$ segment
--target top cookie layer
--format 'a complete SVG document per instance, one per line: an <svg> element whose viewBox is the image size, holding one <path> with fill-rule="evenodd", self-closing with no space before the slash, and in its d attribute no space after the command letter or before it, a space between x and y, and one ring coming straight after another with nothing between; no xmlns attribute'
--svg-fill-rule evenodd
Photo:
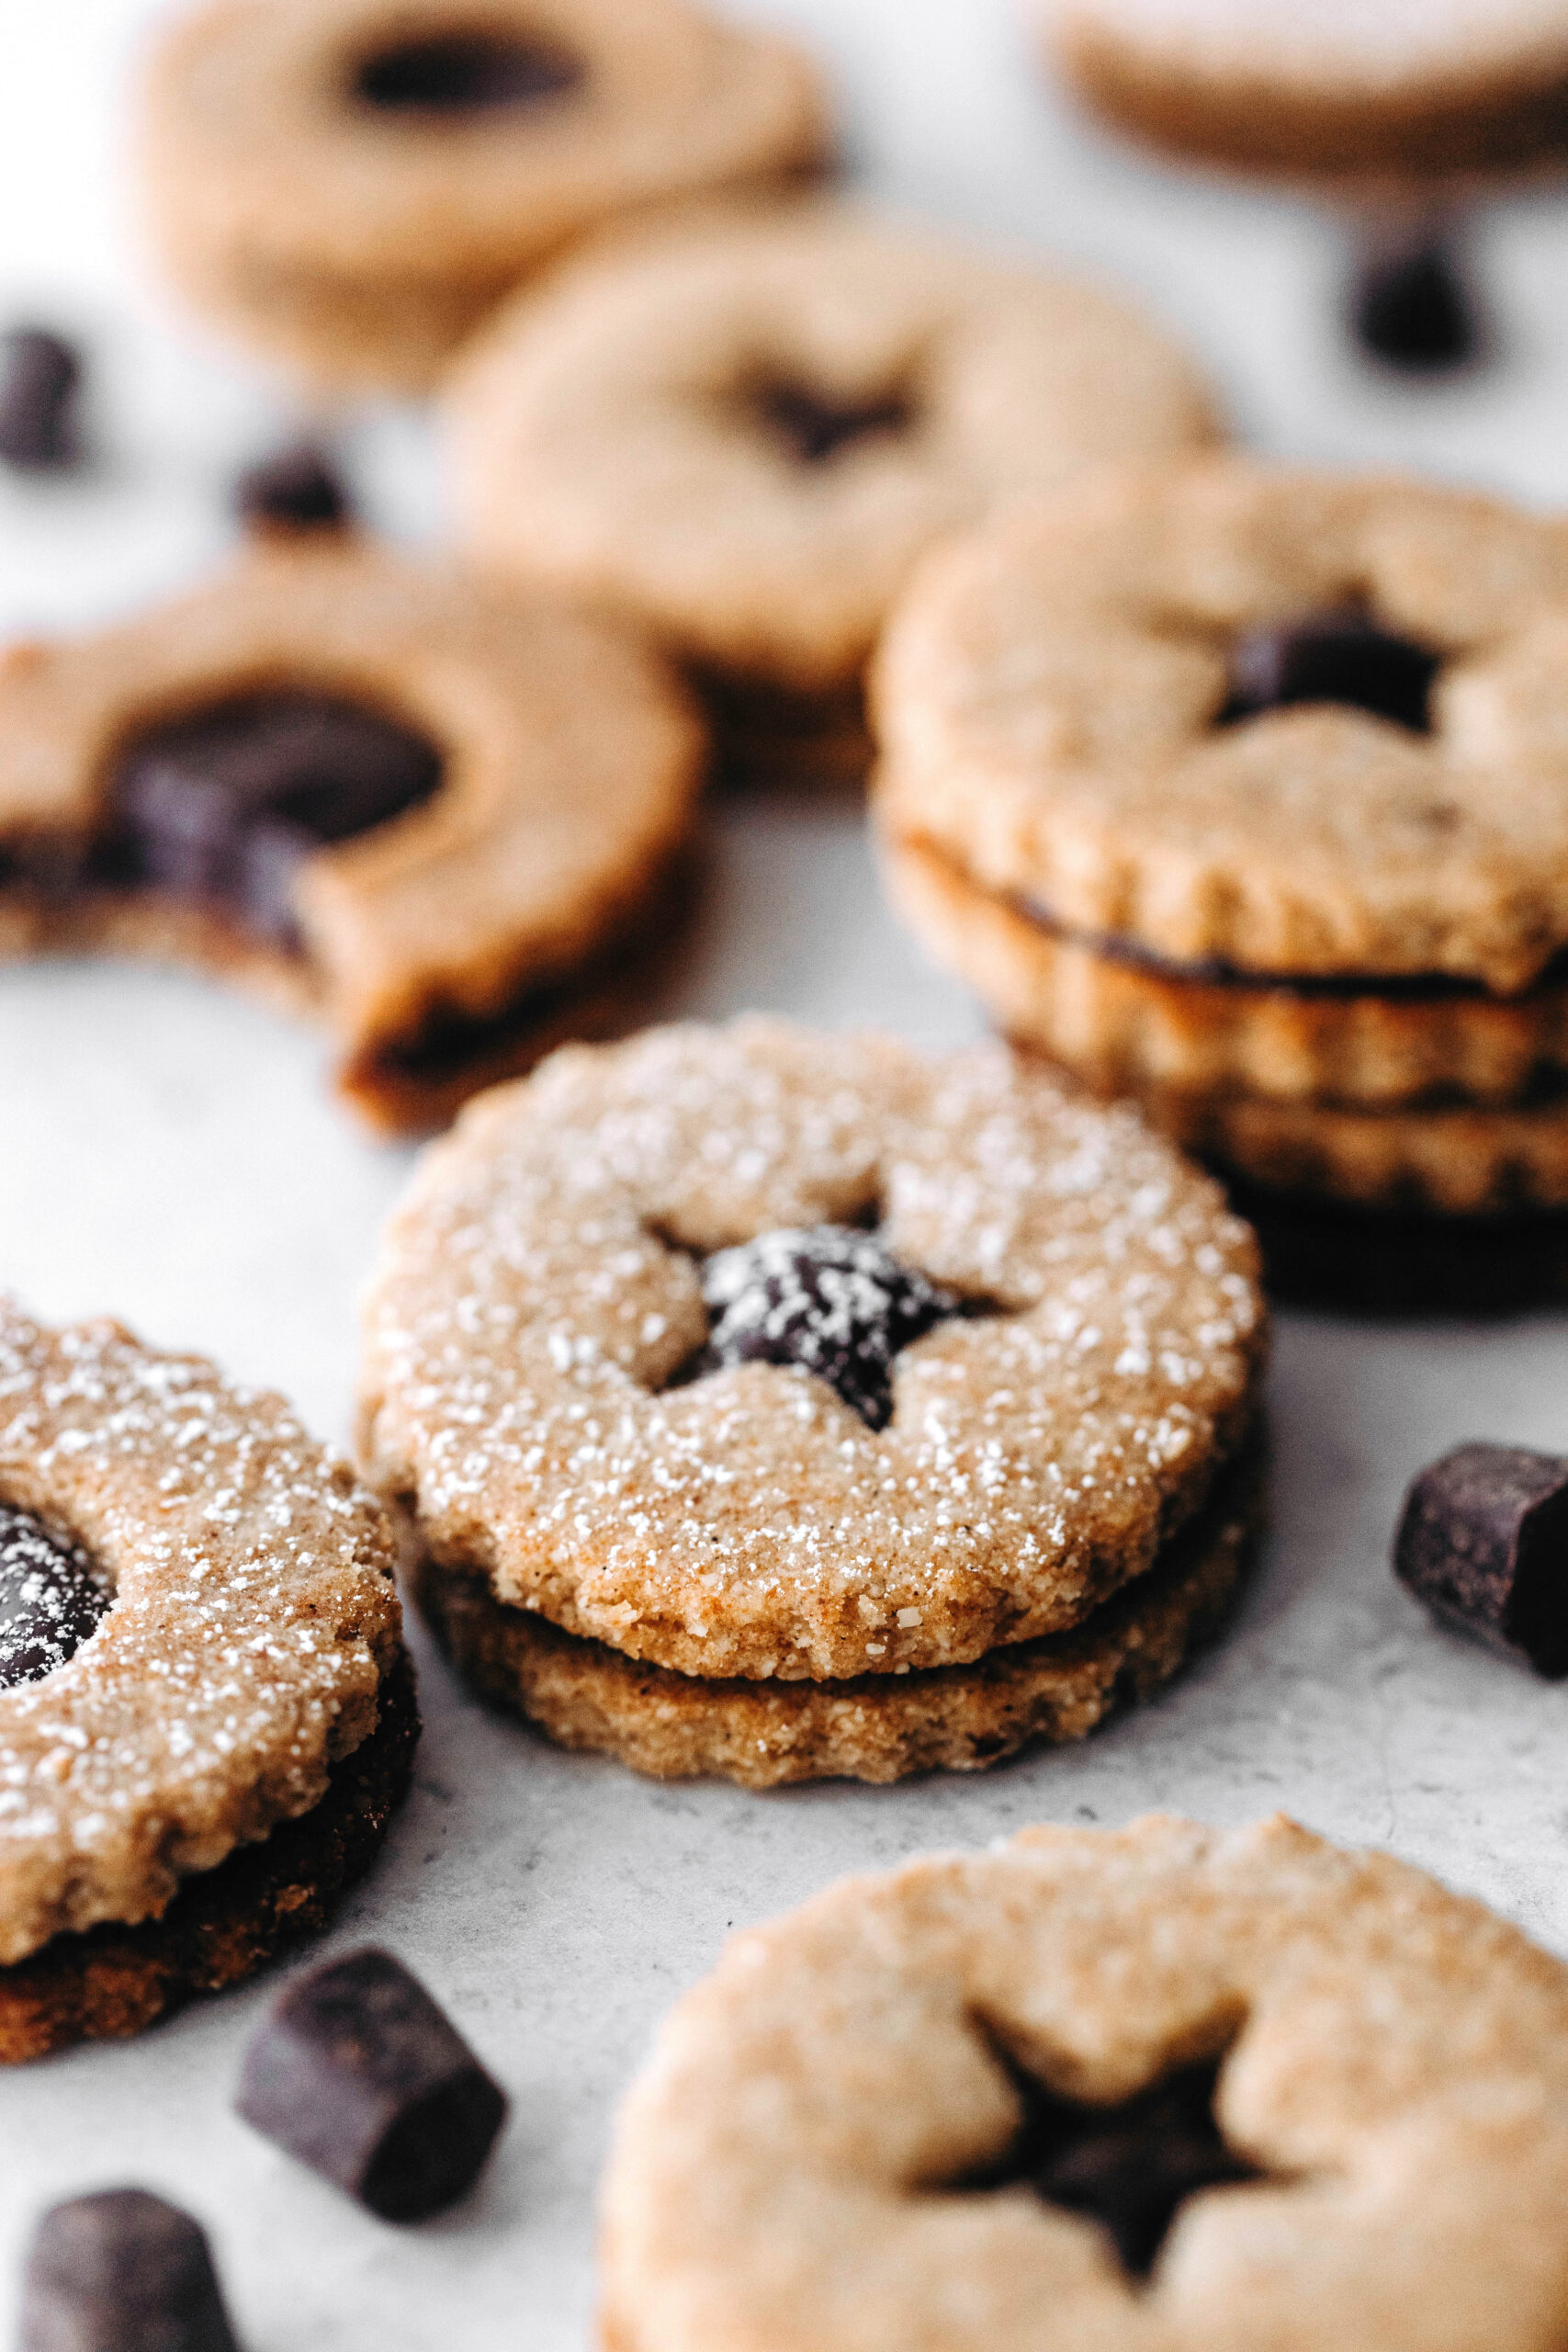
<svg viewBox="0 0 1568 2352"><path fill-rule="evenodd" d="M0 1301L0 1498L88 1551L114 1588L113 1602L91 1639L40 1681L0 1692L0 1965L18 1960L60 1931L160 1914L186 1873L212 1869L233 1849L318 1803L333 1762L356 1749L377 1725L379 1679L397 1654L400 1624L388 1521L343 1461L311 1441L280 1397L231 1387L205 1359L154 1353L107 1321L51 1333Z"/></svg>
<svg viewBox="0 0 1568 2352"><path fill-rule="evenodd" d="M356 540L322 536L255 546L194 594L132 622L75 641L17 646L0 664L0 839L82 835L95 827L114 752L143 728L262 687L307 688L355 699L414 729L444 757L442 786L421 808L310 856L294 890L310 978L323 1013L350 1054L367 1053L439 1014L491 1014L525 988L555 982L609 938L686 833L701 780L705 738L685 695L657 656L628 631Z"/></svg>
<svg viewBox="0 0 1568 2352"><path fill-rule="evenodd" d="M457 490L468 540L490 559L637 611L694 658L803 690L825 691L853 678L912 563L942 532L1097 463L1190 447L1211 436L1211 408L1193 367L1163 334L1125 305L1089 287L997 260L842 204L818 202L758 216L729 210L614 240L503 311L457 368L450 408ZM827 413L882 421L805 456L779 421L815 405Z"/></svg>
<svg viewBox="0 0 1568 2352"><path fill-rule="evenodd" d="M408 1500L437 1560L487 1571L497 1594L631 1654L705 1676L826 1677L948 1664L1071 1623L1151 1562L1162 1540L1195 1510L1253 1413L1264 1340L1253 1239L1212 1185L1125 1110L1084 1103L999 1046L930 1061L887 1037L824 1035L752 1017L721 1030L675 1026L610 1049L560 1052L532 1080L484 1096L427 1156L389 1232L367 1310L364 1447L375 1483ZM707 1338L697 1258L773 1229L855 1221L880 1210L885 1241L903 1261L998 1311L942 1322L894 1359L892 1422L878 1432L808 1374L753 1362L670 1387Z"/></svg>
<svg viewBox="0 0 1568 2352"><path fill-rule="evenodd" d="M1507 992L1528 987L1568 937L1568 530L1499 503L1399 479L1337 477L1221 458L1129 472L1004 517L931 560L895 617L877 666L881 818L897 833L942 846L984 888L1026 899L1056 925L1188 964L1216 960L1259 976L1451 974ZM1222 727L1229 645L1243 629L1363 602L1382 625L1444 655L1427 735L1337 705L1286 707Z"/></svg>
<svg viewBox="0 0 1568 2352"><path fill-rule="evenodd" d="M1034 2352L1043 2342L1116 2352L1555 2352L1568 2302L1568 2255L1555 2220L1568 2188L1568 1971L1501 1920L1388 1856L1343 1852L1280 1818L1228 1834L1156 1815L1117 1834L1037 1827L993 1854L926 1857L892 1874L845 1881L784 1918L734 1938L716 1972L676 2008L622 2111L603 2193L604 2342L617 2352ZM1186 2201L1146 2286L1125 2276L1096 2224L1019 2188L959 2188L1012 2138L1020 2112L1000 2053L1054 2092L1091 2105L1118 2103L1168 2070L1225 2052L1214 2107L1227 2142L1268 2177Z"/></svg>
<svg viewBox="0 0 1568 2352"><path fill-rule="evenodd" d="M1175 149L1258 170L1380 175L1438 175L1518 166L1564 152L1563 90L1568 85L1568 10L1560 0L1272 0L1267 7L1249 0L1043 0L1045 23L1066 69L1097 104L1129 129Z"/></svg>
<svg viewBox="0 0 1568 2352"><path fill-rule="evenodd" d="M717 23L682 0L423 0L415 15L385 0L216 0L173 27L152 57L144 99L141 157L155 211L176 251L196 240L255 270L504 282L621 210L742 179L796 170L818 159L826 144L824 96L813 67L787 43ZM409 41L477 31L575 68L552 96L466 112L381 109L355 95L356 76L381 53Z"/></svg>

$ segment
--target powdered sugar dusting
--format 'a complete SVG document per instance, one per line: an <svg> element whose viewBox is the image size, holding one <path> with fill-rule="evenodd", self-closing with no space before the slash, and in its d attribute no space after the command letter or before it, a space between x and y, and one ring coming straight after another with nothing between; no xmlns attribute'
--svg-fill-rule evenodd
<svg viewBox="0 0 1568 2352"><path fill-rule="evenodd" d="M330 1761L357 1747L374 1726L378 1674L393 1655L399 1622L386 1518L343 1464L315 1443L279 1398L231 1387L204 1359L153 1354L109 1322L51 1334L12 1307L0 1307L0 1498L79 1541L113 1588L114 1600L92 1641L43 1679L0 1694L0 1962L15 1960L55 1932L106 1917L133 1920L161 1909L184 1872L213 1867L231 1849L319 1800Z"/></svg>
<svg viewBox="0 0 1568 2352"><path fill-rule="evenodd" d="M373 1475L412 1502L438 1560L486 1569L501 1597L685 1672L797 1676L945 1664L1071 1623L1152 1559L1163 1537L1195 1507L1251 1414L1264 1338L1252 1240L1211 1185L1128 1113L1079 1102L1000 1046L931 1062L886 1037L827 1036L755 1016L721 1030L680 1025L611 1049L570 1048L524 1085L494 1091L427 1157L392 1227L367 1306L365 1428ZM1002 1312L942 1322L897 1357L892 1423L874 1432L820 1382L758 1363L666 1387L708 1337L695 1258L779 1227L860 1222L881 1208L883 1238L902 1262Z"/></svg>

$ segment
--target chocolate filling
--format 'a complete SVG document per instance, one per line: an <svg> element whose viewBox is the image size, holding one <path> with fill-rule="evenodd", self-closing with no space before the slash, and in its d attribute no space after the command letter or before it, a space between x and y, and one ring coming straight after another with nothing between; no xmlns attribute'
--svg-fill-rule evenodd
<svg viewBox="0 0 1568 2352"><path fill-rule="evenodd" d="M232 698L146 729L123 747L110 775L102 831L92 854L92 880L116 887L157 889L215 904L266 940L291 950L299 944L292 900L298 870L320 846L348 840L428 800L441 781L442 758L431 744L396 721L336 696L310 692L265 690Z"/></svg>
<svg viewBox="0 0 1568 2352"><path fill-rule="evenodd" d="M1111 2108L1092 2108L1057 2097L1026 2074L988 2037L1014 2085L1021 2107L1021 2123L1010 2144L996 2161L956 2185L968 2190L992 2190L1025 2183L1043 2200L1100 2223L1110 2237L1125 2271L1146 2278L1183 2202L1201 2191L1261 2178L1259 2170L1227 2146L1213 2110L1220 2061L1183 2067Z"/></svg>
<svg viewBox="0 0 1568 2352"><path fill-rule="evenodd" d="M745 401L760 430L782 448L792 463L807 468L827 463L846 447L868 438L908 432L916 420L916 405L907 393L897 389L877 399L858 402L835 401L802 380L767 377L750 389Z"/></svg>
<svg viewBox="0 0 1568 2352"><path fill-rule="evenodd" d="M0 462L26 472L62 470L77 463L84 453L75 409L83 374L82 361L74 346L52 331L38 327L17 327L0 336Z"/></svg>
<svg viewBox="0 0 1568 2352"><path fill-rule="evenodd" d="M85 1552L55 1537L31 1513L0 1503L0 1690L37 1681L66 1663L96 1629L112 1600L112 1593Z"/></svg>
<svg viewBox="0 0 1568 2352"><path fill-rule="evenodd" d="M1442 658L1429 649L1382 628L1363 608L1352 607L1244 631L1234 641L1230 656L1228 697L1215 722L1225 727L1269 710L1299 705L1333 704L1361 709L1418 733L1430 732L1430 695Z"/></svg>
<svg viewBox="0 0 1568 2352"><path fill-rule="evenodd" d="M353 83L356 98L380 112L401 115L464 116L536 105L575 91L586 75L582 60L544 36L525 40L479 27L412 38L377 51L359 65Z"/></svg>

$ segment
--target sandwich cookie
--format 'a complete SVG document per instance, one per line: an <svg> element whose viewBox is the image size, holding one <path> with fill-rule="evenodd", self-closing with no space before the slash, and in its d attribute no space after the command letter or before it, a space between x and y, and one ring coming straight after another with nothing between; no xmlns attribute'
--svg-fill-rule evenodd
<svg viewBox="0 0 1568 2352"><path fill-rule="evenodd" d="M1080 1736L1120 1695L1154 1689L1224 1612L1259 1524L1258 1399L1265 1337L1252 1238L1205 1180L1126 1110L1096 1107L1000 1046L930 1060L886 1035L832 1036L754 1016L718 1030L689 1024L556 1056L529 1081L484 1096L424 1161L388 1232L367 1306L360 1446L367 1475L406 1517L422 1603L469 1678L569 1745L601 1748L657 1775L712 1771L753 1784L841 1773L884 1781L928 1765L983 1766L1032 1738Z"/></svg>
<svg viewBox="0 0 1568 2352"><path fill-rule="evenodd" d="M485 561L640 616L687 666L708 697L726 764L744 779L860 782L867 761L860 691L866 660L893 598L932 540L987 512L1105 461L1188 449L1213 435L1213 407L1193 366L1160 330L1115 296L841 203L818 200L765 212L733 207L612 239L503 311L464 358L449 388L448 427L458 507L468 543Z"/></svg>
<svg viewBox="0 0 1568 2352"><path fill-rule="evenodd" d="M653 653L621 628L385 551L347 532L270 532L201 590L141 619L76 641L19 645L0 664L0 951L109 950L196 962L319 1020L334 1042L340 1092L372 1125L393 1131L438 1125L475 1087L525 1067L558 1041L622 1024L671 927L705 748L685 693Z"/></svg>
<svg viewBox="0 0 1568 2352"><path fill-rule="evenodd" d="M131 2035L191 1996L243 1981L288 1940L322 1927L341 1889L368 1867L406 1786L419 1725L393 1578L392 1528L344 1462L311 1441L280 1397L231 1386L205 1359L155 1352L109 1321L50 1332L10 1305L0 1306L0 2064L28 2060L75 2041Z"/></svg>

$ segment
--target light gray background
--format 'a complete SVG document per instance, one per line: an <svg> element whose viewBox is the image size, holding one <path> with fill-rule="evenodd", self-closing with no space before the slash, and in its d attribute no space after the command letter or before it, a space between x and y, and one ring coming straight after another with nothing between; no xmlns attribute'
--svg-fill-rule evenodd
<svg viewBox="0 0 1568 2352"><path fill-rule="evenodd" d="M1153 1805L1235 1823L1281 1804L1336 1837L1386 1844L1483 1894L1558 1948L1568 1948L1562 1694L1433 1630L1389 1577L1387 1541L1403 1484L1421 1462L1469 1434L1562 1444L1568 1324L1547 1317L1408 1331L1296 1315L1281 1321L1274 1381L1278 1532L1235 1636L1168 1699L1073 1752L1039 1754L986 1778L748 1796L719 1787L652 1788L606 1764L565 1758L468 1704L427 1661L419 1785L378 1869L345 1908L336 1939L384 1938L430 1981L512 2091L515 2119L479 2195L443 2222L400 2233L367 2219L250 2135L226 2108L239 2051L271 1988L204 2006L130 2047L85 2051L0 2081L0 2338L24 2234L42 2202L88 2186L143 2180L190 2206L212 2230L243 2338L258 2352L456 2346L573 2352L588 2335L592 2187L615 2098L671 1999L710 1964L728 1928L785 1906L831 1877L944 1842L980 1843L1033 1819L1115 1823ZM1497 210L1478 237L1507 357L1472 386L1416 392L1372 380L1340 348L1331 322L1338 232L1304 207L1165 177L1095 141L1039 86L1006 0L777 0L755 12L800 28L839 69L851 141L873 187L936 216L1087 261L1143 289L1210 359L1244 431L1266 447L1318 457L1422 464L1541 500L1568 499L1568 211L1547 197ZM0 972L0 1280L51 1317L115 1310L156 1340L208 1348L238 1374L284 1387L323 1432L344 1431L353 1372L355 1298L409 1156L362 1142L327 1101L312 1037L201 984L103 964ZM28 490L0 481L0 630L89 622L181 581L225 544L223 491L233 467L281 431L287 403L166 313L138 262L121 160L124 72L150 13L143 0L0 0L0 318L34 307L93 336L107 468L96 481ZM715 894L673 1007L708 1014L761 1003L829 1023L880 1020L935 1044L975 1033L973 1011L886 922L852 816L782 805L730 811L720 823ZM439 491L417 417L367 415L352 449L360 487L388 526L418 536L439 515Z"/></svg>

